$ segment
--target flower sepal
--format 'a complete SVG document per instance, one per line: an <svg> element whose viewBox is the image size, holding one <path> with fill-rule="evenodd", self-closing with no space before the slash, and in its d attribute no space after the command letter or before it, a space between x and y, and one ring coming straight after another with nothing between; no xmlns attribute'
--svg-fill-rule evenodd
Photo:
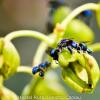
<svg viewBox="0 0 100 100"><path fill-rule="evenodd" d="M20 64L20 58L18 53L16 49L13 44L9 41L5 40L4 38L0 38L0 73L4 78L5 79L12 75L16 72L17 68Z"/></svg>

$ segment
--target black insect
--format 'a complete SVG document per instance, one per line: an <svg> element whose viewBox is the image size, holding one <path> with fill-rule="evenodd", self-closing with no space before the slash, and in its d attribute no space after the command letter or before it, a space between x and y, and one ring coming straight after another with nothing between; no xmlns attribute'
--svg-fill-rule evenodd
<svg viewBox="0 0 100 100"><path fill-rule="evenodd" d="M55 48L51 48L49 47L46 52L53 58L54 61L55 59L57 63L59 57L59 53L63 51L62 50L67 48L71 54L73 53L73 49L77 50L78 54L79 53L81 52L91 54L92 53L91 48L90 50L84 42L80 43L77 42L70 39L63 39L58 43L57 48L53 49Z"/></svg>
<svg viewBox="0 0 100 100"><path fill-rule="evenodd" d="M52 60L56 60L56 64L57 62L59 57L59 53L62 51L62 47L57 48L53 49L55 48L50 48L50 47L46 50L47 54L48 54L54 59Z"/></svg>
<svg viewBox="0 0 100 100"><path fill-rule="evenodd" d="M79 43L79 47L81 51L82 50L85 54L87 52L89 54L93 53L92 52L92 50L88 48L86 44L84 43Z"/></svg>
<svg viewBox="0 0 100 100"><path fill-rule="evenodd" d="M93 15L93 11L89 10L84 10L86 11L81 12L78 17L79 19L84 21L88 26L89 24L90 26L91 22Z"/></svg>
<svg viewBox="0 0 100 100"><path fill-rule="evenodd" d="M65 39L61 40L58 44L58 48L61 47L59 48L63 47L61 48L67 48L70 52L71 54L73 52L73 48L77 50L77 51L79 54L82 50L83 53L87 53L86 52L90 54L92 53L91 49L87 48L87 45L83 42L84 43L79 43L70 39Z"/></svg>
<svg viewBox="0 0 100 100"><path fill-rule="evenodd" d="M38 72L40 77L44 77L44 74L46 70L50 65L51 63L47 61L46 62L39 64L39 65L32 68L32 72L35 76L36 72L37 74Z"/></svg>
<svg viewBox="0 0 100 100"><path fill-rule="evenodd" d="M86 10L81 13L84 17L91 17L93 13L91 10Z"/></svg>
<svg viewBox="0 0 100 100"><path fill-rule="evenodd" d="M58 48L61 47L65 49L66 47L70 52L71 54L73 52L73 48L78 49L80 49L78 47L78 43L72 40L68 39L65 39L61 40L58 44Z"/></svg>

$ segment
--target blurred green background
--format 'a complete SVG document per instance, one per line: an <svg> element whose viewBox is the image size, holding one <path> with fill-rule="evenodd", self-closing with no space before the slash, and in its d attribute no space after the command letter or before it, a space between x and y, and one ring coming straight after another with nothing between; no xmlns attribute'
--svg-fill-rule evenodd
<svg viewBox="0 0 100 100"><path fill-rule="evenodd" d="M49 3L48 5L49 0L0 0L0 36L4 36L9 33L16 30L28 29L40 31L46 33L47 31L47 27L46 27L49 17ZM38 40L30 38L17 38L19 39L15 39L13 42L18 50L21 57L21 64L24 65L30 65L31 67L33 57L37 47L40 42ZM19 73L6 80L5 82L5 86L14 91L19 95L20 95L22 90L26 84L30 81L31 77L28 75ZM72 96L81 96L82 100L95 100L93 99L99 100L100 96L100 81L95 91L93 94L81 94L77 93L68 87L62 82L62 83L65 87L67 90L69 95ZM72 8L73 9L83 4L90 2L97 2L100 0L64 0L65 4ZM95 37L95 42L100 41L100 28L98 28L98 26L96 22L95 16L94 15L91 21L91 27L95 34L96 38ZM100 53L98 52L94 54L93 54L97 60L99 65L100 65ZM59 77L60 77L59 72L60 74L60 69L56 70L56 71Z"/></svg>

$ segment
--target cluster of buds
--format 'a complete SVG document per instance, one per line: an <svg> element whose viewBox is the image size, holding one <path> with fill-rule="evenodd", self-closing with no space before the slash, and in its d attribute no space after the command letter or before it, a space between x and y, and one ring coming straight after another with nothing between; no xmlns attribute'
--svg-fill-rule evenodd
<svg viewBox="0 0 100 100"><path fill-rule="evenodd" d="M54 13L54 23L52 24L57 24L52 35L54 40L52 44L51 42L52 40L49 41L50 38L37 32L33 31L19 31L18 33L16 32L9 35L8 38L0 38L0 84L0 100L18 100L17 96L9 90L2 85L2 79L6 79L15 73L17 69L20 64L20 57L16 49L9 39L12 39L18 37L25 36L34 37L44 41L51 45L49 46L55 47L56 44L57 46L57 42L62 39L65 38L73 39L79 42L81 41L84 42L85 40L88 41L92 42L94 38L93 31L83 22L78 19L73 19L70 23L70 15L68 18L69 20L66 25L66 20L60 24L58 23L60 22L70 13L70 9L68 9L65 7L58 9L57 13ZM65 49L60 52L61 51L57 51L57 55L55 55L54 51L52 54L57 57L57 60L61 68L62 75L61 75L65 83L67 84L76 91L80 93L92 93L95 88L98 82L100 75L99 67L94 57L90 55L86 52L82 52L81 54L81 49L79 53L76 51L71 53L66 49ZM62 96L66 97L66 93L67 94L63 87L58 80L58 78L51 70L50 74L47 73L46 80L43 80L40 78L35 79L30 82L23 91L22 95L24 96L37 95L37 96L42 95L47 96L49 95ZM36 66L34 70L33 71L34 74L38 72L44 72L43 68L46 69L45 66ZM98 9L96 16L97 14L97 18L99 24L100 22L100 12ZM95 8L96 6L96 9L100 8L99 5L91 4L90 3L90 7L91 9L91 5ZM74 14L71 14L71 18L73 18ZM82 11L85 6L86 8L86 5L84 6L82 6ZM43 73L39 75L42 76L45 74ZM10 96L8 97L5 95L11 95L11 98ZM76 14L74 10L75 15L77 15L77 12ZM67 13L64 12L67 10ZM78 11L77 8L76 11ZM79 12L81 12L80 9ZM59 53L59 57L58 55Z"/></svg>

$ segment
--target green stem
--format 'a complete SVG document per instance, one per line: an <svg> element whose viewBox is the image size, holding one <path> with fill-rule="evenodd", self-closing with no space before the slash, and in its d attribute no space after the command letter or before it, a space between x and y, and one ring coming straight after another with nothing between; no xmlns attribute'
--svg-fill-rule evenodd
<svg viewBox="0 0 100 100"><path fill-rule="evenodd" d="M96 10L100 9L99 5L94 3L88 3L86 4L85 4L79 7L72 11L70 15L65 18L62 22L61 25L64 29L65 30L68 25L72 20L73 19L82 12L86 10L93 10L98 11Z"/></svg>
<svg viewBox="0 0 100 100"><path fill-rule="evenodd" d="M17 70L17 72L25 73L29 74L33 76L32 71L32 67L26 66L19 66Z"/></svg>
<svg viewBox="0 0 100 100"><path fill-rule="evenodd" d="M41 63L43 56L47 47L47 44L43 42L41 43L39 44L41 45L39 45L35 55L33 59L33 65L37 65L37 64Z"/></svg>
<svg viewBox="0 0 100 100"><path fill-rule="evenodd" d="M42 33L36 31L28 30L22 30L20 31L16 31L12 32L5 37L5 39L10 41L11 40L15 38L22 37L31 37L36 38L45 42L46 43L50 45L53 43L53 40L51 39L47 36Z"/></svg>
<svg viewBox="0 0 100 100"><path fill-rule="evenodd" d="M36 51L37 51L35 54L34 58L33 59L33 65L35 65L40 64L43 58L43 56L48 46L45 42L44 42L40 43L40 44L37 49ZM49 38L53 38L51 39L56 40L56 38L55 34L51 34L50 33ZM52 47L53 46L53 42L51 46ZM49 44L49 46L50 46L50 45Z"/></svg>
<svg viewBox="0 0 100 100"><path fill-rule="evenodd" d="M94 52L100 51L100 43L96 43L94 44L93 44L89 46L93 51Z"/></svg>

